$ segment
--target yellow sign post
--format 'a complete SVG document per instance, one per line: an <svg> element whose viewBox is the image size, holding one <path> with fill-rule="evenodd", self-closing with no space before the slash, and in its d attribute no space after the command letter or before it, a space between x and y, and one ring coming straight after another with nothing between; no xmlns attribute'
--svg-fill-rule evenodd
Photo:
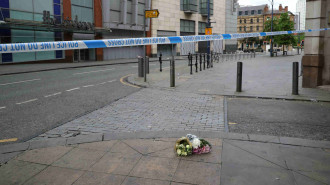
<svg viewBox="0 0 330 185"><path fill-rule="evenodd" d="M158 10L159 9L156 9L152 10L146 10L145 13L145 17L148 18L158 18L159 14L160 14Z"/></svg>
<svg viewBox="0 0 330 185"><path fill-rule="evenodd" d="M205 35L212 35L213 33L212 32L212 28L205 28Z"/></svg>

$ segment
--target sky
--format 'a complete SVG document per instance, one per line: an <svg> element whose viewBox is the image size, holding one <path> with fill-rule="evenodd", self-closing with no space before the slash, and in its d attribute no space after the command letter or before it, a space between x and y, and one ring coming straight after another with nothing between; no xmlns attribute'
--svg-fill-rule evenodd
<svg viewBox="0 0 330 185"><path fill-rule="evenodd" d="M280 3L283 7L287 6L289 7L289 11L294 12L292 13L296 12L296 4L297 0L274 0L274 9L278 9ZM271 7L271 3L269 2L272 0L239 0L239 4L242 5L257 5L268 4L270 8Z"/></svg>

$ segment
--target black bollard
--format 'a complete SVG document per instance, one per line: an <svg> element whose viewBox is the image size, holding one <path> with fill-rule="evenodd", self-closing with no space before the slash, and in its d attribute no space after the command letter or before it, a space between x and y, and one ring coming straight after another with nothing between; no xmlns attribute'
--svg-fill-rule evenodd
<svg viewBox="0 0 330 185"><path fill-rule="evenodd" d="M242 92L242 72L243 64L242 62L238 62L237 65L237 81L236 92Z"/></svg>
<svg viewBox="0 0 330 185"><path fill-rule="evenodd" d="M211 52L210 66L212 69L213 67L213 58L214 60L213 52Z"/></svg>
<svg viewBox="0 0 330 185"><path fill-rule="evenodd" d="M294 62L293 65L293 73L292 88L292 93L293 95L297 95L299 94L298 91L299 86L298 83L299 82L298 78L299 64L298 62Z"/></svg>
<svg viewBox="0 0 330 185"><path fill-rule="evenodd" d="M202 71L202 56L200 52L200 71Z"/></svg>
<svg viewBox="0 0 330 185"><path fill-rule="evenodd" d="M190 61L191 53L189 51L188 58L188 66L190 66Z"/></svg>
<svg viewBox="0 0 330 185"><path fill-rule="evenodd" d="M196 62L195 63L196 73L198 73L198 55L196 53Z"/></svg>
<svg viewBox="0 0 330 185"><path fill-rule="evenodd" d="M192 65L193 67L192 60L192 55L189 54L189 58L190 72L191 76L193 73Z"/></svg>
<svg viewBox="0 0 330 185"><path fill-rule="evenodd" d="M175 62L173 58L170 60L170 87L175 87Z"/></svg>
<svg viewBox="0 0 330 185"><path fill-rule="evenodd" d="M162 53L160 53L159 61L160 65L160 72L162 72Z"/></svg>
<svg viewBox="0 0 330 185"><path fill-rule="evenodd" d="M204 71L205 69L206 65L205 67L206 60L205 56L206 57L204 52L203 56L204 54L203 58L204 56L204 61L203 66L204 64Z"/></svg>

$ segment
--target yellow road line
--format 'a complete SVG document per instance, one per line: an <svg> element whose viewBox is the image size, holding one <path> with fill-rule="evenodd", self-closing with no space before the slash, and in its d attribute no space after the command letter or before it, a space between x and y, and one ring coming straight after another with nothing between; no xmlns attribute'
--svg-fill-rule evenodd
<svg viewBox="0 0 330 185"><path fill-rule="evenodd" d="M141 88L141 87L134 85L128 83L124 81L125 78L130 76L134 74L129 74L131 75L127 75L121 78L120 81L122 84L133 87L137 88Z"/></svg>
<svg viewBox="0 0 330 185"><path fill-rule="evenodd" d="M0 143L9 142L14 142L18 140L18 138L13 138L9 139L6 139L0 140Z"/></svg>

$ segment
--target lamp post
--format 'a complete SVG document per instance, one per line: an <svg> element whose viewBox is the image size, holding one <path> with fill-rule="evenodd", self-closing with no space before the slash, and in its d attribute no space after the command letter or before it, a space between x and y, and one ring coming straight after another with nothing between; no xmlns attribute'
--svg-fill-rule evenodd
<svg viewBox="0 0 330 185"><path fill-rule="evenodd" d="M299 51L299 47L301 43L300 42L300 33L298 33L298 42L299 44L297 48L298 50L298 56L300 54ZM300 32L300 20L301 22L300 17L300 12L298 12L299 14L299 18L298 19L299 25L298 29Z"/></svg>
<svg viewBox="0 0 330 185"><path fill-rule="evenodd" d="M271 42L270 55L271 57L275 56L273 54L273 36L271 36ZM271 27L271 32L273 32L273 10L274 0L272 0L272 12Z"/></svg>

